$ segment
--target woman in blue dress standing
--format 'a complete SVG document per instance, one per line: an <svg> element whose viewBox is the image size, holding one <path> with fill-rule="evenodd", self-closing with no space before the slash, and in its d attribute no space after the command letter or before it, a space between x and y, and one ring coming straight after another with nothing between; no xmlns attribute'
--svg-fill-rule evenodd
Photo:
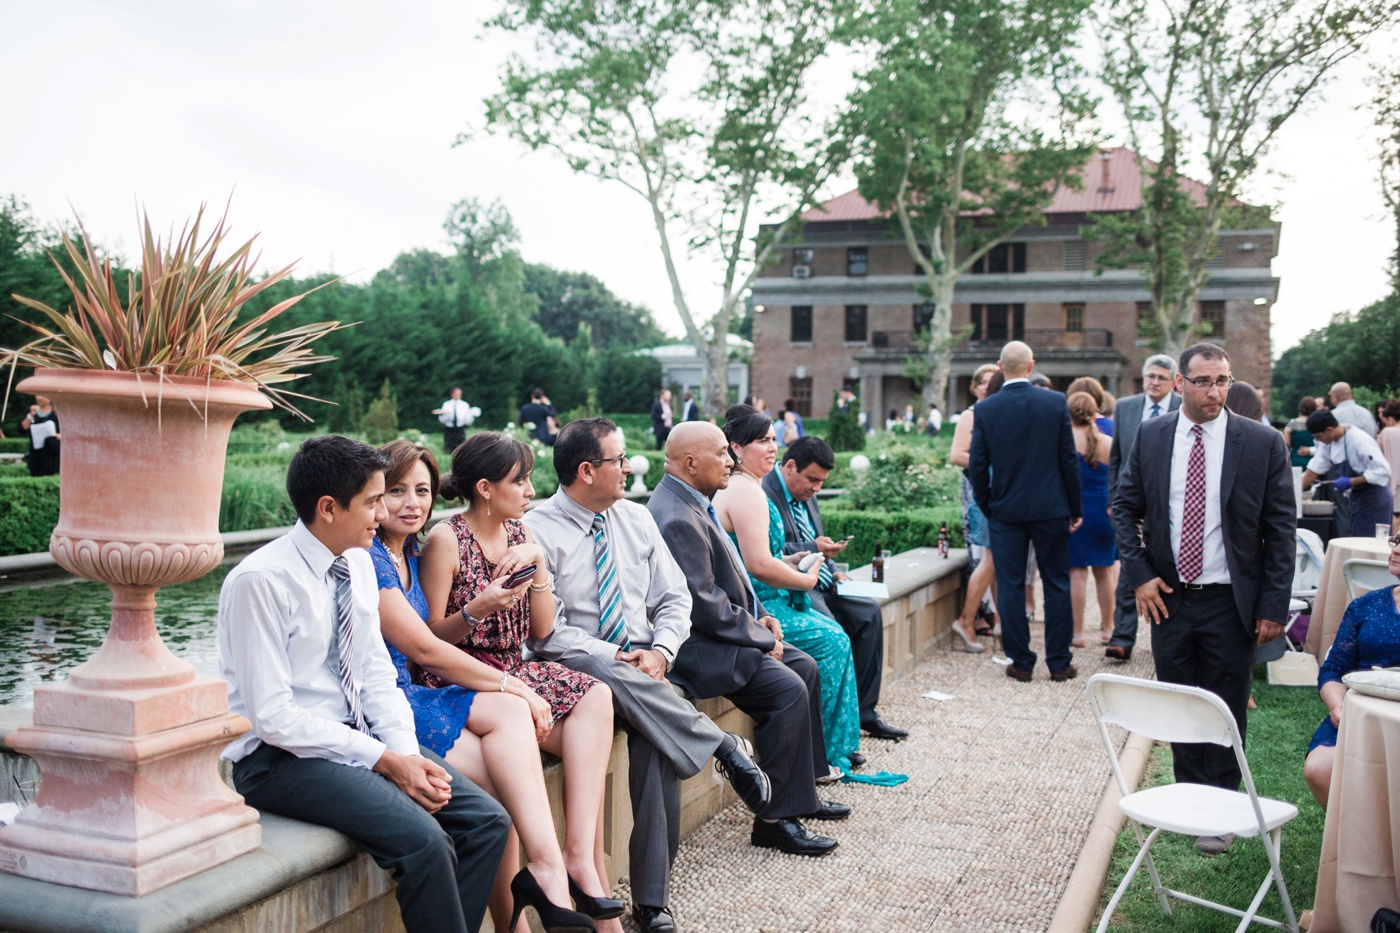
<svg viewBox="0 0 1400 933"><path fill-rule="evenodd" d="M857 689L849 636L834 619L812 608L807 593L819 583L821 554L804 573L795 567L804 554L783 556L784 538L781 516L759 484L773 468L778 445L772 421L749 406L737 405L729 408L723 428L736 466L728 487L717 492L712 502L721 525L732 536L760 603L780 623L779 648L785 641L812 656L817 663L822 696L822 728L827 761L836 771L847 772L853 767L852 756L858 753L860 731Z"/></svg>
<svg viewBox="0 0 1400 933"><path fill-rule="evenodd" d="M1069 547L1072 603L1074 624L1072 646L1085 647L1083 632L1089 570L1093 568L1097 599L1100 610L1101 642L1106 644L1111 636L1118 574L1118 558L1108 499L1108 465L1111 443L1097 428L1098 406L1089 392L1075 392L1067 397L1081 479L1083 523L1070 537Z"/></svg>
<svg viewBox="0 0 1400 933"><path fill-rule="evenodd" d="M495 929L528 932L528 923L518 914L525 901L539 912L546 929L595 929L589 917L557 905L569 905L570 883L551 817L538 746L553 724L549 704L522 682L508 677L435 636L426 624L429 608L418 577L418 535L428 520L439 486L439 469L430 451L404 440L394 440L380 449L389 460L383 500L387 514L370 549L379 581L381 629L403 690L413 711L419 742L446 760L505 806L521 843L509 840L489 903ZM413 681L429 672L450 683L435 688ZM529 864L518 869L519 845L524 847ZM509 605L512 591L505 591L503 599ZM519 924L510 927L513 913Z"/></svg>

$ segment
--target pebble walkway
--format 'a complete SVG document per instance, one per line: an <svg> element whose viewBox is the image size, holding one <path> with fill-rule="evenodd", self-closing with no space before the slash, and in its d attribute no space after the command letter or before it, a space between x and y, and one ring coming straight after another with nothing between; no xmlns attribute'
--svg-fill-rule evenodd
<svg viewBox="0 0 1400 933"><path fill-rule="evenodd" d="M898 744L861 737L869 768L909 774L909 781L896 789L856 784L823 785L822 796L849 804L855 812L844 822L811 826L840 840L838 850L818 860L754 847L747 842L752 818L738 803L720 813L683 842L675 869L672 904L680 933L841 933L934 930L961 933L1044 931L1050 922L1081 849L1109 774L1107 759L1085 697L1085 678L1103 669L1147 678L1153 674L1145 626L1130 664L1107 662L1099 645L1097 606L1086 609L1087 648L1074 650L1078 679L1053 684L1044 665L1043 626L1031 625L1039 662L1032 684L1015 683L993 659L991 639L982 655L943 650L900 681L886 684L880 710L888 721L910 731L911 738ZM953 696L941 702L919 696L932 689Z"/></svg>

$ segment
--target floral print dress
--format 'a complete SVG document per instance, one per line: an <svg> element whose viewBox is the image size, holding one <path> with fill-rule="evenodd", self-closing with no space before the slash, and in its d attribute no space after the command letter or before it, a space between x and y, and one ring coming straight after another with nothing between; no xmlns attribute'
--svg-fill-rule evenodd
<svg viewBox="0 0 1400 933"><path fill-rule="evenodd" d="M529 631L530 593L528 589L519 602L509 609L487 615L457 646L488 665L517 677L547 702L556 721L567 715L578 701L597 683L596 679L553 662L524 660L521 653ZM462 515L458 514L446 520L458 541L459 565L448 599L447 615L458 612L489 585L497 575L496 565L490 562ZM518 520L506 520L508 547L526 543L525 528ZM430 673L424 677L429 686L438 686L443 682Z"/></svg>

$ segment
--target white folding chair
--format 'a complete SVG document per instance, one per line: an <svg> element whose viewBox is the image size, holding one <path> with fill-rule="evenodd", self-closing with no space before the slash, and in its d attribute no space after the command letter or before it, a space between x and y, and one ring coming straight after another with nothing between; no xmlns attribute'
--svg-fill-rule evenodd
<svg viewBox="0 0 1400 933"><path fill-rule="evenodd" d="M1302 528L1296 530L1295 543L1295 575L1292 587L1292 597L1306 602L1310 612L1321 577L1325 548L1320 538L1315 532Z"/></svg>
<svg viewBox="0 0 1400 933"><path fill-rule="evenodd" d="M1349 599L1354 599L1369 592L1389 586L1393 579L1389 571L1387 561L1357 558L1352 558L1343 563L1343 573L1348 589Z"/></svg>
<svg viewBox="0 0 1400 933"><path fill-rule="evenodd" d="M1257 796L1234 718L1220 697L1203 689L1103 673L1091 676L1085 688L1122 796L1119 806L1129 822L1141 848L1110 901L1097 929L1102 933L1136 873L1145 861L1161 908L1170 917L1168 896L1242 918L1236 933L1255 923L1299 933L1281 869L1279 852L1282 825L1298 815L1295 805ZM1232 834L1242 837L1260 837L1271 868L1246 911L1163 887L1149 850L1163 830L1193 837ZM1133 792L1125 783L1115 748L1106 726L1110 723L1160 742L1213 743L1234 749L1247 793L1203 785L1175 783ZM1287 924L1255 915L1272 884L1277 887L1287 918ZM1144 839L1142 824L1154 827Z"/></svg>

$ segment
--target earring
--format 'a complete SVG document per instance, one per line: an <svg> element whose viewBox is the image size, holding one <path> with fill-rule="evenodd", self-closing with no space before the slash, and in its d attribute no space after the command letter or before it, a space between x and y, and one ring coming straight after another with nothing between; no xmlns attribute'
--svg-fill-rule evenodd
<svg viewBox="0 0 1400 933"><path fill-rule="evenodd" d="M486 501L486 513L487 517L491 517L492 514L490 504L490 498L488 497Z"/></svg>

